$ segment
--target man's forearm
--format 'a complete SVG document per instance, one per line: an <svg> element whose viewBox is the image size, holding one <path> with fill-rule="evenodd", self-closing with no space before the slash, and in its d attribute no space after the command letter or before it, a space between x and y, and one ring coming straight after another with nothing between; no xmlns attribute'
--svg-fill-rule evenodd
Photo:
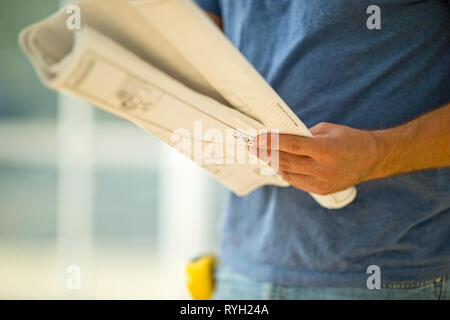
<svg viewBox="0 0 450 320"><path fill-rule="evenodd" d="M403 125L385 130L372 131L374 137L376 142L378 152L377 157L378 162L374 167L371 179L380 178L403 173L426 169L441 167L450 166L450 103L445 106L423 115Z"/></svg>

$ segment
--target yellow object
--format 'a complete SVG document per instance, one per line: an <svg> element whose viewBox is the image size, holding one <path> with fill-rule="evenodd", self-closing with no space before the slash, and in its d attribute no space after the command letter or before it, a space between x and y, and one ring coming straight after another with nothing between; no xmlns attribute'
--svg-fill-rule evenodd
<svg viewBox="0 0 450 320"><path fill-rule="evenodd" d="M186 276L186 281L188 289L191 295L194 300L208 300L210 299L214 289L214 268L217 260L215 256L211 255L204 255L188 263L185 270Z"/></svg>

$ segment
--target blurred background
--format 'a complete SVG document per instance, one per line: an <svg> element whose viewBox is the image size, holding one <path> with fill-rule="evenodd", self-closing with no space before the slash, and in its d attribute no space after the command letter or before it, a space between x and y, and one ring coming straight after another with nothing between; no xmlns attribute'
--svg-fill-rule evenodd
<svg viewBox="0 0 450 320"><path fill-rule="evenodd" d="M183 299L189 297L184 282L183 267L189 259L206 252L216 252L218 240L217 223L227 196L227 191L199 168L136 126L103 112L73 98L56 93L42 86L17 44L18 33L22 28L47 16L57 10L65 1L53 0L1 0L0 5L0 299L46 299L50 298L73 299ZM74 289L67 285L74 275L72 265L80 274L80 289Z"/></svg>

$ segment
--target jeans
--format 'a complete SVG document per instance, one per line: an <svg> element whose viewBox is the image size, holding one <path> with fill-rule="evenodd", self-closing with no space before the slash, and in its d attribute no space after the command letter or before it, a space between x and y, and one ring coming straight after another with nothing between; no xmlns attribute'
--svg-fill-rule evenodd
<svg viewBox="0 0 450 320"><path fill-rule="evenodd" d="M259 282L237 273L227 266L222 265L216 270L215 277L215 290L212 299L219 300L325 300L406 300L436 300L441 299L446 300L450 300L450 277L446 276L426 281L413 281L382 284L381 289L355 288L322 288L290 286L264 282Z"/></svg>

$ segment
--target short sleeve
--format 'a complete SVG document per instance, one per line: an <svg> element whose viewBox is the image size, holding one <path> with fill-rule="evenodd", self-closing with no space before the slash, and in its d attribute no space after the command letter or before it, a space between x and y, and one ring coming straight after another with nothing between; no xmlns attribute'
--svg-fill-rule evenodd
<svg viewBox="0 0 450 320"><path fill-rule="evenodd" d="M195 3L204 10L210 13L220 16L220 7L218 1L220 0L194 0Z"/></svg>

